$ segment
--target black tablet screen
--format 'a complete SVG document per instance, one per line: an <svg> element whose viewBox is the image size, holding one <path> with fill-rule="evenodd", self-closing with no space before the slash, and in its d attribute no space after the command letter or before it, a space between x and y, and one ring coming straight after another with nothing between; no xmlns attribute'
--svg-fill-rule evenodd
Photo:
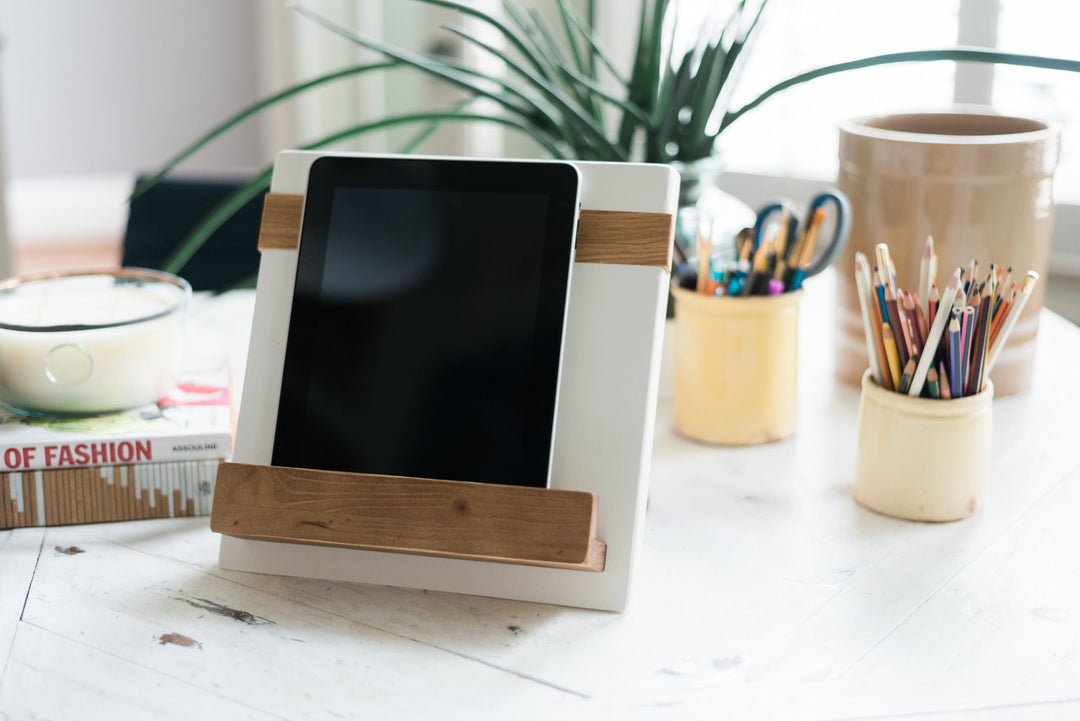
<svg viewBox="0 0 1080 721"><path fill-rule="evenodd" d="M387 158L327 157L315 161L309 177L273 455L273 465L544 487L547 483L577 202L577 170L565 164Z"/></svg>

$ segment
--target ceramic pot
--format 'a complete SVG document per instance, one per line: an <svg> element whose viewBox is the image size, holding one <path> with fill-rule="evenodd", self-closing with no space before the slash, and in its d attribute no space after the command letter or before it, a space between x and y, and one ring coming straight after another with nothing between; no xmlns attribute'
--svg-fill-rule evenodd
<svg viewBox="0 0 1080 721"><path fill-rule="evenodd" d="M783 440L794 433L797 413L798 306L802 290L771 296L735 297L715 297L673 287L676 306L674 364L674 423L676 431L690 439L721 445L753 445Z"/></svg>
<svg viewBox="0 0 1080 721"><path fill-rule="evenodd" d="M1014 280L1033 270L1045 277L1051 235L1053 211L1052 181L1059 154L1059 129L1040 121L981 112L938 112L871 117L845 123L840 130L838 187L850 197L853 216L848 248L838 259L837 347L836 371L839 378L856 386L868 364L854 280L854 255L857 250L874 259L874 247L881 242L888 243L901 287L913 290L917 284L920 258L927 236L932 234L938 258L938 283L941 288L949 271L976 259L983 276L992 262L1012 267ZM992 373L997 395L1015 394L1030 387L1039 311L1043 304L1045 280L1037 285Z"/></svg>
<svg viewBox="0 0 1080 721"><path fill-rule="evenodd" d="M868 372L863 376L853 497L862 505L885 515L917 521L953 521L971 516L984 505L991 463L992 405L994 387L991 382L977 395L947 400L913 397L887 390L875 384Z"/></svg>

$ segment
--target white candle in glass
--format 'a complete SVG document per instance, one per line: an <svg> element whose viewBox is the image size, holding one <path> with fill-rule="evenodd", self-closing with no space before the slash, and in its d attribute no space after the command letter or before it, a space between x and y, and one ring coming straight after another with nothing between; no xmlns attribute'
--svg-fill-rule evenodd
<svg viewBox="0 0 1080 721"><path fill-rule="evenodd" d="M126 270L118 272L119 282L113 274L85 274L5 283L0 289L0 400L10 407L24 411L47 413L96 413L150 404L168 393L177 383L182 353L182 317L191 290L184 281L162 274Z"/></svg>

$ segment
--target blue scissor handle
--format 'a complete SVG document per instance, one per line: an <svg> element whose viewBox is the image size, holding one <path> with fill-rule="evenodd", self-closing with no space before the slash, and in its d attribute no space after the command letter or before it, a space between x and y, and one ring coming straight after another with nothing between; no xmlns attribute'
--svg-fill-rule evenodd
<svg viewBox="0 0 1080 721"><path fill-rule="evenodd" d="M752 237L753 247L755 251L761 243L766 221L773 215L781 212L786 208L789 212L788 235L785 248L785 262L794 246L794 242L798 235L798 224L794 206L789 200L778 200L761 207L757 212Z"/></svg>
<svg viewBox="0 0 1080 721"><path fill-rule="evenodd" d="M850 231L851 215L850 202L842 192L836 189L829 189L818 194L811 200L807 213L807 224L817 209L829 205L834 205L835 217L833 237L816 259L810 262L803 270L806 277L814 276L829 266L846 243Z"/></svg>

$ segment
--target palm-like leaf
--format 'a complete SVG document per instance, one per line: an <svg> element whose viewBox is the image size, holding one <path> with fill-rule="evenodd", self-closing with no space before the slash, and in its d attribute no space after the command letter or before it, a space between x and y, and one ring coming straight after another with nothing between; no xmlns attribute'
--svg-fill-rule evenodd
<svg viewBox="0 0 1080 721"><path fill-rule="evenodd" d="M493 122L522 132L537 140L555 157L564 158L563 149L557 141L511 118L485 115L454 110L439 112L414 113L391 117L350 127L303 146L302 150L314 150L324 148L367 133L395 126L424 122ZM273 167L268 167L261 171L256 177L233 192L212 209L200 220L163 264L161 269L167 272L178 273L190 259L223 224L248 202L269 187Z"/></svg>
<svg viewBox="0 0 1080 721"><path fill-rule="evenodd" d="M508 48L483 39L470 29L449 25L444 27L474 47L501 60L509 71L501 78L452 59L414 53L360 36L302 7L296 11L342 37L382 54L386 61L354 66L296 85L249 106L193 142L135 190L139 194L214 139L279 102L349 76L367 72L406 69L419 72L465 92L466 101L446 111L409 113L352 126L306 146L317 149L380 128L419 123L426 127L401 150L410 152L442 122L494 122L524 133L554 157L626 161L636 156L651 162L692 162L712 155L716 141L732 123L785 89L826 75L900 62L959 61L998 63L1080 72L1080 61L1005 53L979 48L953 48L882 54L817 68L777 83L740 108L728 108L767 0L738 0L733 10L705 21L695 44L685 51L674 49L677 0L641 0L637 50L629 78L623 76L600 46L593 31L564 0L558 0L560 36L537 12L524 13L510 0L502 0L505 19L463 0L413 0L429 5L453 10L493 28ZM175 272L227 218L265 187L270 173L266 171L213 210L173 254L166 267ZM465 105L478 98L493 100L503 114L491 115L465 111ZM604 129L604 106L621 111L612 132ZM609 74L616 87L611 91L601 72Z"/></svg>

